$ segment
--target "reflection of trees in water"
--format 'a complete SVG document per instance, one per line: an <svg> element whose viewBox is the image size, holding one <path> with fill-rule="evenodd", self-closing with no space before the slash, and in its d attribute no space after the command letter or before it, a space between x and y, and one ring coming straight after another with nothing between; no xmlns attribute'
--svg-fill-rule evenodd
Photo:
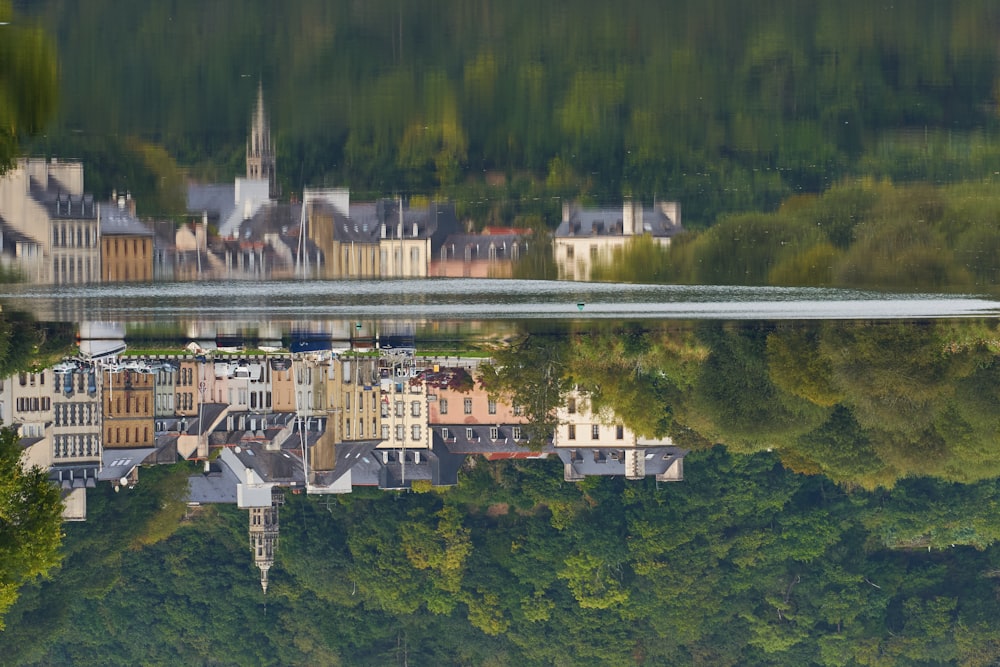
<svg viewBox="0 0 1000 667"><path fill-rule="evenodd" d="M748 285L823 286L898 290L980 290L1000 287L1000 233L995 223L1000 213L1000 199L993 185L967 183L947 186L903 185L867 181L838 184L820 196L801 195L787 199L779 210L769 214L746 214L723 218L705 232L689 232L674 239L668 249L659 248L643 237L634 238L624 248L616 249L607 263L598 263L592 274L596 279L616 282Z"/></svg>
<svg viewBox="0 0 1000 667"><path fill-rule="evenodd" d="M508 181L526 177L610 202L626 192L648 199L658 194L684 202L688 220L709 223L721 212L773 208L788 192L819 192L844 174L865 173L894 180L980 178L1000 165L994 110L997 73L992 7L980 0L939 4L923 0L893 9L858 0L816 7L789 0L755 4L628 0L612 13L599 0L577 0L572 10L521 0L499 7L448 0L431 7L372 0L361 13L349 3L302 0L285 3L279 13L265 3L229 1L210 6L132 4L125 12L116 0L31 2L60 37L66 63L67 118L98 135L158 137L183 164L223 177L239 169L247 117L260 71L281 123L279 164L305 165L284 177L290 181L344 183L356 191L442 187L499 173ZM227 25L214 39L201 39L200 25ZM117 38L95 41L95 25Z"/></svg>
<svg viewBox="0 0 1000 667"><path fill-rule="evenodd" d="M21 22L21 17L15 17L9 0L0 0L0 51L0 173L9 168L20 152L20 140L40 132L56 109L57 61L52 43L41 29Z"/></svg>

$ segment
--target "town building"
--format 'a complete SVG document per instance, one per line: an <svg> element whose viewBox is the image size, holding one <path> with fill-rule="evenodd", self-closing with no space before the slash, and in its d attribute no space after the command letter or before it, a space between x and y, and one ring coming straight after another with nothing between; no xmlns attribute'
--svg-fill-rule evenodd
<svg viewBox="0 0 1000 667"><path fill-rule="evenodd" d="M154 252L154 233L135 217L135 203L129 194L118 197L113 196L112 200L99 208L99 220L101 239L101 280L109 282L147 282L153 280Z"/></svg>
<svg viewBox="0 0 1000 667"><path fill-rule="evenodd" d="M84 193L83 166L81 162L22 158L0 180L0 247L5 265L18 271L29 281L40 283L74 284L99 280L100 269L98 206L91 195Z"/></svg>
<svg viewBox="0 0 1000 667"><path fill-rule="evenodd" d="M553 251L560 279L585 281L590 279L592 270L596 264L611 262L615 250L624 248L630 239L646 236L656 243L665 247L669 245L672 238L682 231L680 215L680 204L676 202L658 202L651 208L644 208L637 202L626 200L621 209L601 208L585 208L568 204L564 205L562 220L553 237Z"/></svg>
<svg viewBox="0 0 1000 667"><path fill-rule="evenodd" d="M495 227L488 227L479 234L464 233L452 234L444 239L429 267L429 275L439 277L508 278L512 275L512 266L527 252L530 230Z"/></svg>
<svg viewBox="0 0 1000 667"><path fill-rule="evenodd" d="M681 481L683 477L683 459L687 452L674 446L671 438L653 439L639 437L634 431L615 419L613 414L603 415L593 410L589 395L575 388L567 396L557 412L558 426L552 440L557 455L565 462L565 481L579 481L590 475L622 475L629 479L641 479L648 475L654 475L658 481Z"/></svg>

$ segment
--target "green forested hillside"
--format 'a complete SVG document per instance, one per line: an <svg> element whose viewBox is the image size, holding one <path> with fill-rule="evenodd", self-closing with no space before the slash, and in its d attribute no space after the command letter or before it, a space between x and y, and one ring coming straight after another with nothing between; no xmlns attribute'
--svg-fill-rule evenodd
<svg viewBox="0 0 1000 667"><path fill-rule="evenodd" d="M546 194L583 195L611 202L624 193L681 200L690 224L705 224L720 212L774 207L786 193L820 191L846 174L859 173L903 179L955 180L1000 172L995 93L999 73L994 41L1000 10L987 0L907 0L890 5L853 0L837 3L630 0L611 6L597 0L568 3L427 1L406 3L297 0L292 2L138 3L121 0L19 2L48 27L58 43L61 66L61 111L53 137L128 138L159 144L198 174L222 178L238 173L258 78L265 86L278 146L279 172L289 194L305 183L349 185L357 192L442 191L467 201L539 195L522 178L546 185ZM506 176L513 189L482 192L459 187L488 173Z"/></svg>
<svg viewBox="0 0 1000 667"><path fill-rule="evenodd" d="M291 495L281 511L281 542L265 599L252 564L245 513L224 506L187 521L171 536L142 544L180 472L145 471L140 488L116 495L107 486L92 492L89 522L68 527L65 565L50 581L27 588L0 638L6 665L210 664L215 665L824 665L991 665L1000 657L1000 638L996 624L1000 551L993 545L980 552L965 546L893 551L886 544L918 523L921 530L946 524L945 510L926 512L945 495L953 507L997 503L996 482L969 486L958 496L939 482L904 483L891 495L846 494L826 479L790 474L770 455L740 456L713 450L689 456L685 482L666 485L595 479L579 485L562 483L560 467L539 462L481 462L446 493L357 493L327 500Z"/></svg>
<svg viewBox="0 0 1000 667"><path fill-rule="evenodd" d="M742 453L775 452L789 469L824 475L847 488L891 488L903 479L925 477L967 484L996 479L1000 473L1000 403L997 376L1000 365L1000 329L990 320L906 322L886 321L770 323L766 322L677 324L650 329L641 325L593 324L562 334L528 334L510 348L493 354L499 371L487 366L483 379L489 390L522 407L534 423L536 441L554 428L554 412L571 386L589 392L595 410L614 414L608 423L620 421L645 438L672 437L682 446L705 450L717 442ZM970 535L983 524L970 520Z"/></svg>

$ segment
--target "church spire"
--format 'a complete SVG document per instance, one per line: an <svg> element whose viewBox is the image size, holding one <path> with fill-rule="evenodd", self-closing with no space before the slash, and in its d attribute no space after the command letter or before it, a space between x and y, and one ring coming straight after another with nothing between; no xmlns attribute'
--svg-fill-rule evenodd
<svg viewBox="0 0 1000 667"><path fill-rule="evenodd" d="M279 507L283 504L284 498L279 490L275 489L272 492L272 504L269 506L249 508L249 530L250 544L254 557L254 563L260 571L260 581L263 592L267 592L269 580L269 570L273 564L279 536Z"/></svg>
<svg viewBox="0 0 1000 667"><path fill-rule="evenodd" d="M269 197L277 198L275 159L271 144L270 127L264 104L262 81L259 82L256 106L251 118L250 134L247 142L246 161L246 179L265 180L269 181Z"/></svg>

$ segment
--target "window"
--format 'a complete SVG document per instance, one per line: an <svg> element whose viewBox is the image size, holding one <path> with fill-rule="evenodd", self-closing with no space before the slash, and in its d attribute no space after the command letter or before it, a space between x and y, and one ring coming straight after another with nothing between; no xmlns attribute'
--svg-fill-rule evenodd
<svg viewBox="0 0 1000 667"><path fill-rule="evenodd" d="M616 440L620 440L624 439L624 427L621 425L617 425L616 428Z"/></svg>
<svg viewBox="0 0 1000 667"><path fill-rule="evenodd" d="M591 439L596 440L600 438L600 432L599 425L595 424L591 426Z"/></svg>
<svg viewBox="0 0 1000 667"><path fill-rule="evenodd" d="M390 435L390 426L387 424L382 424L381 429L381 440L388 440Z"/></svg>
<svg viewBox="0 0 1000 667"><path fill-rule="evenodd" d="M467 397L464 401L464 414L472 414L472 399Z"/></svg>
<svg viewBox="0 0 1000 667"><path fill-rule="evenodd" d="M574 246L570 245L566 245L566 257L569 261L570 260L574 259L575 253Z"/></svg>
<svg viewBox="0 0 1000 667"><path fill-rule="evenodd" d="M345 393L344 396L344 408L347 412L351 410L351 394L349 393Z"/></svg>
<svg viewBox="0 0 1000 667"><path fill-rule="evenodd" d="M572 397L568 399L568 403L567 408L569 414L575 414L577 410L576 409L576 399Z"/></svg>
<svg viewBox="0 0 1000 667"><path fill-rule="evenodd" d="M351 420L349 419L345 419L345 437L349 439L351 438Z"/></svg>
<svg viewBox="0 0 1000 667"><path fill-rule="evenodd" d="M404 440L405 433L404 426L400 424L396 426L395 433L395 438L398 442Z"/></svg>
<svg viewBox="0 0 1000 667"><path fill-rule="evenodd" d="M473 428L467 426L466 431L466 439L469 440L474 440L476 439Z"/></svg>
<svg viewBox="0 0 1000 667"><path fill-rule="evenodd" d="M490 439L495 441L499 439L499 431L498 427L493 426L495 427L490 427Z"/></svg>
<svg viewBox="0 0 1000 667"><path fill-rule="evenodd" d="M405 405L403 401L395 401L395 415L398 417L403 417L405 413Z"/></svg>
<svg viewBox="0 0 1000 667"><path fill-rule="evenodd" d="M522 407L519 405L514 405L513 408L513 414L516 416L521 416L522 414Z"/></svg>
<svg viewBox="0 0 1000 667"><path fill-rule="evenodd" d="M451 439L450 438L450 433L449 429L446 427L441 429L441 433L442 439L447 440Z"/></svg>
<svg viewBox="0 0 1000 667"><path fill-rule="evenodd" d="M514 426L512 429L512 436L514 440L520 440L521 438L521 427L519 426Z"/></svg>
<svg viewBox="0 0 1000 667"><path fill-rule="evenodd" d="M421 413L421 407L419 401L411 401L411 416L415 417L419 417Z"/></svg>
<svg viewBox="0 0 1000 667"><path fill-rule="evenodd" d="M440 399L439 404L440 414L448 414L448 399Z"/></svg>
<svg viewBox="0 0 1000 667"><path fill-rule="evenodd" d="M495 401L491 400L489 401L488 402L488 410L489 414L496 414L497 410L497 406Z"/></svg>
<svg viewBox="0 0 1000 667"><path fill-rule="evenodd" d="M576 430L575 425L571 424L569 425L568 426L568 439L571 440L575 440L576 438Z"/></svg>
<svg viewBox="0 0 1000 667"><path fill-rule="evenodd" d="M411 430L411 437L413 441L420 441L421 437L421 425L412 425Z"/></svg>

